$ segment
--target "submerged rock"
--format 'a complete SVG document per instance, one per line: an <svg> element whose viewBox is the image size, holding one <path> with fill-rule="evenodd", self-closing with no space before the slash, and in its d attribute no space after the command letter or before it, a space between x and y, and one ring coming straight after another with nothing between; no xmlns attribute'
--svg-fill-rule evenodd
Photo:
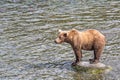
<svg viewBox="0 0 120 80"><path fill-rule="evenodd" d="M102 63L92 64L91 64L88 62L83 61L81 62L75 66L73 68L79 72L86 72L92 74L97 74L106 73L110 71L111 69L112 71L112 67L106 65Z"/></svg>
<svg viewBox="0 0 120 80"><path fill-rule="evenodd" d="M104 64L103 63L91 64L88 62L83 62L85 61L81 62L76 66L86 67L95 68L105 68L108 67Z"/></svg>

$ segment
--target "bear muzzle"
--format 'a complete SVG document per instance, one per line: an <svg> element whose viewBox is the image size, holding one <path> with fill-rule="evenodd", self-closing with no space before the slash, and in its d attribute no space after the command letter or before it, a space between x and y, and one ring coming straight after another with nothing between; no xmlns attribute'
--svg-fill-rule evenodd
<svg viewBox="0 0 120 80"><path fill-rule="evenodd" d="M63 42L61 40L57 38L57 40L56 38L54 42L57 44L59 44Z"/></svg>
<svg viewBox="0 0 120 80"><path fill-rule="evenodd" d="M56 42L58 41L54 40L55 43L58 43Z"/></svg>

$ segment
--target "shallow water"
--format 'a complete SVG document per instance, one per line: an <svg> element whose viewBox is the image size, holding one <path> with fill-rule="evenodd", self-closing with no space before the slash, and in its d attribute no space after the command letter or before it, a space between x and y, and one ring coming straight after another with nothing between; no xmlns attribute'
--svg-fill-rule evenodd
<svg viewBox="0 0 120 80"><path fill-rule="evenodd" d="M0 80L120 80L120 25L120 1L118 0L62 0L1 0L0 3ZM57 36L57 30L60 29L67 30L71 29L73 28L83 31L81 30L92 29L96 29L100 31L106 36L107 42L106 46L101 57L101 62L112 67L113 68L110 72L106 74L102 74L92 75L86 72L82 71L79 72L73 69L71 66L72 61L74 61L74 55L72 50L69 44L61 44L59 45L54 43L54 40ZM88 52L84 51L83 56L83 60L87 60L93 56L91 52Z"/></svg>

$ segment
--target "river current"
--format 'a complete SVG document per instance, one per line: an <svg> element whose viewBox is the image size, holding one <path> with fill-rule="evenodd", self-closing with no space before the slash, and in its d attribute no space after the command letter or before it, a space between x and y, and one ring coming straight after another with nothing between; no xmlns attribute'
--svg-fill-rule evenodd
<svg viewBox="0 0 120 80"><path fill-rule="evenodd" d="M120 80L120 1L118 0L1 0L0 3L0 80ZM109 73L105 74L90 74L83 71L79 72L75 71L71 66L71 64L74 60L75 58L73 52L73 51L70 45L65 43L61 44L56 44L55 45L54 40L57 36L59 28L60 29L65 30L69 30L71 29L74 28L81 31L89 29L96 29L100 31L106 36L107 42L100 61L103 63L112 67L112 69ZM89 52L83 51L83 60L87 60L92 57L93 57L93 53Z"/></svg>

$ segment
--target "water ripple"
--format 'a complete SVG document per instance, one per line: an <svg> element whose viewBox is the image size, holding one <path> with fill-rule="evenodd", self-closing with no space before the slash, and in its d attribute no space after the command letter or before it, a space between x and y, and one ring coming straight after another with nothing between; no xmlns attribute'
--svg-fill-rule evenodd
<svg viewBox="0 0 120 80"><path fill-rule="evenodd" d="M101 58L101 62L105 62L104 63L113 67L113 71L112 71L107 75L102 74L98 75L95 75L95 80L98 80L99 78L103 80L108 80L112 79L117 80L120 78L120 73L119 62L120 56L119 58L120 49L119 44L120 46L120 1L118 0L114 1L98 0L100 1L90 0L55 0L6 0L2 1L2 0L0 2L0 58L0 79L3 80L9 80L7 79L15 80L22 79L35 80L33 79L42 80L68 80L79 79L90 80L94 78L93 75L88 74L84 72L79 74L71 67L71 64L74 59L74 55L70 45L66 44L58 45L54 43L54 39L56 38L58 33L57 30L59 29L68 30L72 28L75 28L79 30L90 29L90 28L99 30L100 31L106 36L107 42L105 49ZM85 54L83 54L84 58L83 60L87 60L89 59L91 54L89 52L85 52Z"/></svg>

